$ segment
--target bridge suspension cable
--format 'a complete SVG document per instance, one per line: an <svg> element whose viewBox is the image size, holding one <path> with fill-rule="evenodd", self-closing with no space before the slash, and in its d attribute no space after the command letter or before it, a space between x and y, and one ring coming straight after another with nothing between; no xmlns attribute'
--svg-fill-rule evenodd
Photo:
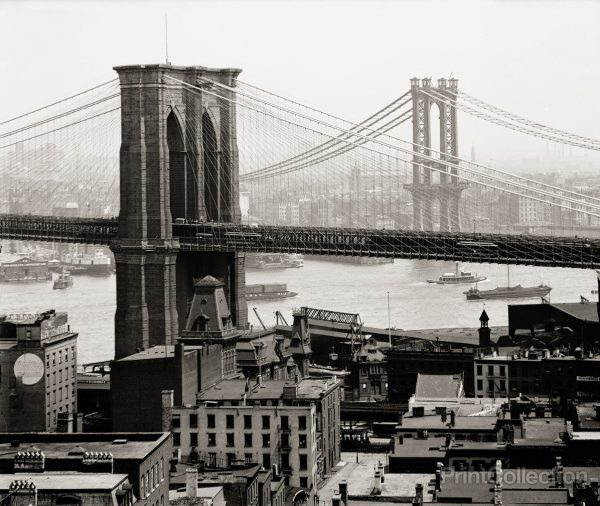
<svg viewBox="0 0 600 506"><path fill-rule="evenodd" d="M484 120L509 129L518 132L554 142L572 146L591 150L600 151L600 145L591 143L578 141L573 139L558 136L544 131L513 123L501 117L496 117L485 111L478 110L460 101L455 102L448 99L431 88L428 91L422 90L423 93L433 99L441 102L450 107L457 109Z"/></svg>
<svg viewBox="0 0 600 506"><path fill-rule="evenodd" d="M509 183L503 178L494 174L488 174L487 178L500 184L517 186L516 187L525 191L568 202L584 207L588 207L596 210L600 209L600 203L597 201L586 201L583 205L580 199L576 199L570 196L553 192L545 189L537 188L533 188L517 181ZM332 128L347 134L349 130L317 118L312 118L306 115L292 110L246 94L242 92L236 92L236 90L220 83L213 82L217 87L225 89L230 93L234 93L240 105L239 97L248 98L254 102L259 102L264 106L273 109L279 109L303 119L307 119L327 128ZM470 167L460 166L456 163L448 161L443 161L444 167L459 169L463 172L468 172L473 177L468 179L464 176L457 176L474 183L480 176L479 171ZM396 149L403 153L414 155L413 152L399 146L392 145L387 142L376 141L373 137L372 139L375 143L382 144L389 148ZM419 158L429 162L440 163L440 160L430 155L423 154L419 154ZM370 138L366 135L354 132L354 136L358 139L368 142ZM343 135L338 135L340 141L357 147L361 145L343 138ZM448 170L427 165L427 169L446 174ZM169 79L177 81L176 79L169 77Z"/></svg>
<svg viewBox="0 0 600 506"><path fill-rule="evenodd" d="M460 162L462 167L468 166L478 170L482 170L488 173L497 175L502 178L508 178L526 184L532 184L540 188L544 188L558 195L563 195L570 196L582 201L587 202L600 204L600 198L595 197L545 183L521 176L502 170L468 160L460 157L452 156L452 160L456 162ZM324 116L351 126L357 126L355 124L333 115L324 112L298 102L291 100L239 80L237 82L242 83L247 87L265 94L271 97L304 109L318 113L320 116ZM410 145L413 150L419 146L410 141L385 133L384 137L390 140L390 142L397 142ZM440 158L445 154L431 147L430 152ZM256 95L249 95L245 89L244 95L249 96L259 101L267 101ZM211 81L211 83L222 88L227 87L221 83ZM245 180L251 176L247 173L242 176L241 180ZM368 130L375 132L375 129L368 127ZM270 99L266 102L272 103ZM258 174L260 169L255 171ZM236 90L236 93L241 93Z"/></svg>
<svg viewBox="0 0 600 506"><path fill-rule="evenodd" d="M464 99L474 104L495 114L506 117L510 120L535 128L537 128L558 136L565 137L600 147L600 140L587 137L551 127L528 119L495 106L466 93L460 89L457 97Z"/></svg>
<svg viewBox="0 0 600 506"><path fill-rule="evenodd" d="M314 124L310 127L306 122L302 123L299 118L303 116L295 111L285 111L281 108L265 104L257 103L232 90L226 90L220 93L203 87L182 83L187 88L197 94L207 93L225 101L235 102L238 109L238 116L244 110L253 112L263 116L273 123L277 123L278 127L277 134L281 140L282 124L301 128L305 131L311 131L321 136L332 138L340 138L340 132L348 133L347 129L313 118L305 118ZM491 178L489 176L477 178L477 174L470 173L468 169L469 177L462 174L452 176L484 187L553 206L573 211L573 206L567 205L564 196L560 196L560 200L553 199L554 195L548 195L544 198L544 193L538 189L520 188L513 183ZM367 158L364 153L389 158L412 167L412 163L399 156L397 152L413 156L412 150L391 145L381 141L369 138L362 134L356 134L356 137L378 145L378 149L371 147L367 148L359 146L363 152L363 158ZM571 202L578 206L578 212L592 216L598 217L597 206L583 205L578 201ZM420 163L423 168L448 175L445 170L438 167ZM358 141L354 140L342 139L343 143L356 145ZM283 113L290 114L294 119L283 117ZM432 161L430 157L422 156L425 160ZM252 146L259 144L252 142ZM385 153L383 149L389 149ZM317 129L317 125L322 129ZM439 164L439 160L434 160Z"/></svg>

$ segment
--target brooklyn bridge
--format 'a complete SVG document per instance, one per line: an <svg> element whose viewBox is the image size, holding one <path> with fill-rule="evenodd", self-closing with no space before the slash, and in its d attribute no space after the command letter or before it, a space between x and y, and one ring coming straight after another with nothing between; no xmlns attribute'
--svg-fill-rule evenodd
<svg viewBox="0 0 600 506"><path fill-rule="evenodd" d="M114 253L117 271L116 354L118 359L140 348L173 341L183 321L195 278L210 274L224 281L234 321L239 328L248 326L244 292L244 252L292 252L325 255L353 255L588 268L600 268L600 239L596 231L600 214L600 198L535 180L458 156L458 120L461 113L528 136L579 149L600 151L600 141L537 123L460 91L457 79L411 79L408 91L357 124L242 81L239 69L172 66L163 64L116 67L117 78L0 123L0 173L5 214L0 215L0 239L109 245ZM514 210L519 206L540 217L538 226L523 226ZM397 134L403 124L412 124L412 138L408 140Z"/></svg>

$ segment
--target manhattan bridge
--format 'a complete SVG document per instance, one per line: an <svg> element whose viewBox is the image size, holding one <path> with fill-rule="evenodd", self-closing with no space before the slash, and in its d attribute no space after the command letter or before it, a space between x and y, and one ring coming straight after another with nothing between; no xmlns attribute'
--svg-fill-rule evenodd
<svg viewBox="0 0 600 506"><path fill-rule="evenodd" d="M583 150L600 151L600 141L550 127L495 106L460 90L456 79L412 79L406 92L357 124L240 80L238 69L157 65L118 66L116 78L0 123L0 239L108 245L114 253L117 270L116 334L124 337L117 344L117 358L142 348L174 339L184 319L194 280L208 273L224 281L234 321L242 328L248 324L244 293L244 252L290 252L324 255L352 255L587 268L600 268L600 198L510 173L505 170L461 158L458 151L458 113L522 134ZM518 220L520 207L537 216L537 226L525 225ZM401 125L412 125L412 138L403 138L398 132Z"/></svg>

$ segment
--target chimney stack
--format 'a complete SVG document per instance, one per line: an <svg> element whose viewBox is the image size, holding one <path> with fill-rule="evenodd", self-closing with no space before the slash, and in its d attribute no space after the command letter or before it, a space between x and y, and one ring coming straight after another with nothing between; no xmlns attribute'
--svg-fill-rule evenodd
<svg viewBox="0 0 600 506"><path fill-rule="evenodd" d="M560 488L564 487L564 476L562 463L562 459L559 455L556 458L556 465L554 469L554 476L555 486Z"/></svg>
<svg viewBox="0 0 600 506"><path fill-rule="evenodd" d="M414 498L413 504L418 505L423 505L423 484L419 483L417 485L416 483L416 487L415 500Z"/></svg>
<svg viewBox="0 0 600 506"><path fill-rule="evenodd" d="M186 468L186 497L191 498L196 498L198 490L198 470L195 468Z"/></svg>
<svg viewBox="0 0 600 506"><path fill-rule="evenodd" d="M162 398L162 432L171 432L172 426L172 413L174 405L174 390L164 390L161 392Z"/></svg>
<svg viewBox="0 0 600 506"><path fill-rule="evenodd" d="M502 464L500 460L496 460L495 473L494 496L494 506L502 506L502 491L503 475Z"/></svg>
<svg viewBox="0 0 600 506"><path fill-rule="evenodd" d="M439 461L436 466L435 481L435 491L441 491L442 476L443 468L443 464Z"/></svg>
<svg viewBox="0 0 600 506"><path fill-rule="evenodd" d="M451 411L450 412L450 423L453 428L455 425L456 418L455 411L453 410Z"/></svg>
<svg viewBox="0 0 600 506"><path fill-rule="evenodd" d="M339 493L344 506L348 506L348 484L346 480L341 480L338 486L339 488Z"/></svg>
<svg viewBox="0 0 600 506"><path fill-rule="evenodd" d="M374 476L375 480L375 482L373 492L374 495L381 495L382 489L382 479L380 471L376 471Z"/></svg>

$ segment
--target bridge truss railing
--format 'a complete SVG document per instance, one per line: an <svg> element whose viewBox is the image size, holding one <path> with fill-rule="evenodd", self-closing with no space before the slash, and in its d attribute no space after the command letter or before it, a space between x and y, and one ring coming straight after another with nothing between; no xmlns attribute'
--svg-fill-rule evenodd
<svg viewBox="0 0 600 506"><path fill-rule="evenodd" d="M391 230L266 226L254 226L227 224L200 223L196 224L173 224L173 236L178 239L181 250L202 251L281 252L326 255L369 256L483 263L514 264L559 267L588 268L600 269L600 239L522 235L480 234L445 232L428 232L404 230ZM0 239L99 244L109 245L117 236L119 223L114 219L88 219L3 215L0 219Z"/></svg>

